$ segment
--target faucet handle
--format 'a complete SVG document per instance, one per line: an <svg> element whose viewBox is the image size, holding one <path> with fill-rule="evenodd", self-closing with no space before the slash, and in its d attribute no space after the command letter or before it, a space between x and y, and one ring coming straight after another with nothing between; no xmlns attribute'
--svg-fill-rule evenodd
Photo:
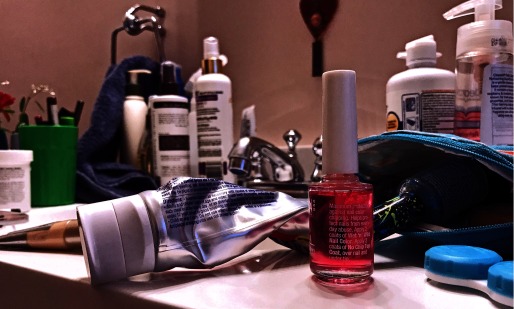
<svg viewBox="0 0 514 309"><path fill-rule="evenodd" d="M299 132L293 129L291 129L284 133L283 138L287 145L288 149L288 154L291 155L295 156L295 148L299 141L301 140L302 136Z"/></svg>
<svg viewBox="0 0 514 309"><path fill-rule="evenodd" d="M318 182L322 180L322 136L316 138L313 144L312 149L315 156L314 169L311 175L311 181L314 182Z"/></svg>

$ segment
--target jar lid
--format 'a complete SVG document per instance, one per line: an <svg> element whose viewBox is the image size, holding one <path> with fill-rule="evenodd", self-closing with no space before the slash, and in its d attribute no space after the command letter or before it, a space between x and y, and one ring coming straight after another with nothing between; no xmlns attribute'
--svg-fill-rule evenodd
<svg viewBox="0 0 514 309"><path fill-rule="evenodd" d="M31 150L0 150L0 161L4 164L28 164L33 161L33 151Z"/></svg>

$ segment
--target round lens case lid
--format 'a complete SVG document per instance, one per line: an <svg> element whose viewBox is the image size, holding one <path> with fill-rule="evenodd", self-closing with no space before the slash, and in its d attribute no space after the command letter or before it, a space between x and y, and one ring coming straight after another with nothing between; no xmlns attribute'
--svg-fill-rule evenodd
<svg viewBox="0 0 514 309"><path fill-rule="evenodd" d="M513 282L513 261L504 261L506 262L501 262L494 265L489 268L488 279L487 287L496 293L512 298L513 298L513 291L514 287Z"/></svg>
<svg viewBox="0 0 514 309"><path fill-rule="evenodd" d="M481 291L487 294L492 299L502 304L513 307L513 261L502 262L502 257L495 252L487 249L476 247L457 245L445 245L431 248L425 252L425 273L428 278L437 282L447 284L467 287Z"/></svg>
<svg viewBox="0 0 514 309"><path fill-rule="evenodd" d="M502 257L495 252L487 249L477 247L458 245L446 245L433 247L425 252L425 269L436 274L448 277L462 279L487 279L489 267L503 260Z"/></svg>

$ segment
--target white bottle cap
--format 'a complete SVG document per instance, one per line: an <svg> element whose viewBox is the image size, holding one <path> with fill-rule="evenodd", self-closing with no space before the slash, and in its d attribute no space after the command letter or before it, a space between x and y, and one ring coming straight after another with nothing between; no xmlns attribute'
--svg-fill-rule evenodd
<svg viewBox="0 0 514 309"><path fill-rule="evenodd" d="M322 119L323 129L322 133L323 139L323 156L322 158L323 170L325 174L354 174L358 172L357 128L356 97L356 75L354 71L344 70L326 71L322 76Z"/></svg>
<svg viewBox="0 0 514 309"><path fill-rule="evenodd" d="M441 56L442 54L436 51L437 45L434 39L433 35L429 35L410 42L405 45L405 51L397 54L397 59L405 59L407 67L411 68L413 67L417 67L421 65L435 66L437 58Z"/></svg>
<svg viewBox="0 0 514 309"><path fill-rule="evenodd" d="M203 43L204 59L214 58L218 58L219 56L219 49L218 42L217 38L213 37L208 37L204 39Z"/></svg>
<svg viewBox="0 0 514 309"><path fill-rule="evenodd" d="M143 200L140 195L134 195L117 199L77 207L77 217L79 221L81 241L86 264L91 280L91 284L95 285L120 280L138 274L154 271L156 256L149 216Z"/></svg>
<svg viewBox="0 0 514 309"><path fill-rule="evenodd" d="M459 27L457 35L456 54L458 56L471 52L475 52L478 50L482 53L501 52L512 53L513 35L512 22L503 20L495 20L495 10L502 8L502 0L471 0L458 5L442 15L448 20L467 15L474 14L475 18L475 22L469 23Z"/></svg>

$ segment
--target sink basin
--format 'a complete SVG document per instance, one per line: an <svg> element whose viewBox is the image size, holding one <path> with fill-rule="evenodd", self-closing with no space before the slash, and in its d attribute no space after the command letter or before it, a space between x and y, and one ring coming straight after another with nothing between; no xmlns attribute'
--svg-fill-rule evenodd
<svg viewBox="0 0 514 309"><path fill-rule="evenodd" d="M270 191L277 191L282 192L296 198L308 198L308 190L309 182L302 182L292 183L282 182L256 181L249 181L244 185L249 188Z"/></svg>

